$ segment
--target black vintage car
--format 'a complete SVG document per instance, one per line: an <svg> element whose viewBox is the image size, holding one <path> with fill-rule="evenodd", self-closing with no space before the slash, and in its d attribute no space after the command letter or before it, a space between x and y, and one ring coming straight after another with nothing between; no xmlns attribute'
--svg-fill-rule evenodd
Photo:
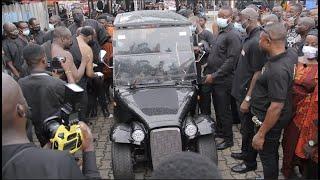
<svg viewBox="0 0 320 180"><path fill-rule="evenodd" d="M115 125L111 128L110 137L112 144L112 166L115 179L134 179L134 167L137 162L143 162L154 169L158 166L160 161L169 154L181 151L192 151L197 152L211 159L217 163L217 153L214 138L214 121L208 116L202 116L197 113L197 90L195 62L195 58L192 47L192 39L191 24L185 17L170 11L138 11L120 14L115 19L114 24L116 28L114 35L114 60L113 64L114 90L114 109Z"/></svg>

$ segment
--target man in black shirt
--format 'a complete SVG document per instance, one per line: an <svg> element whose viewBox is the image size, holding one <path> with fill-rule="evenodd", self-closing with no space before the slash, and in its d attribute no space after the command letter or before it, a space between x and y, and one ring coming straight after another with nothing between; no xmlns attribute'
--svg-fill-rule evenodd
<svg viewBox="0 0 320 180"><path fill-rule="evenodd" d="M19 32L17 28L14 24L10 23L5 23L3 26L5 38L2 42L2 44L4 52L8 58L9 59L5 62L8 68L11 72L16 80L27 75L28 74L27 70L27 66L22 56L22 51L24 47L24 46L18 38L19 34Z"/></svg>
<svg viewBox="0 0 320 180"><path fill-rule="evenodd" d="M28 21L31 34L31 40L34 40L36 44L39 44L40 45L44 43L44 40L45 32L41 30L40 23L36 18L30 18L29 21Z"/></svg>
<svg viewBox="0 0 320 180"><path fill-rule="evenodd" d="M252 90L255 85L256 80L262 68L266 61L266 54L259 49L259 39L261 31L261 27L258 26L258 19L259 15L253 8L247 8L242 10L240 14L241 25L245 28L248 35L244 40L243 47L241 53L235 72L235 76L234 76L231 94L236 99L237 103L237 108L241 121L241 128L242 140L241 153L232 153L231 156L236 159L244 160L244 162L232 167L232 171L240 173L244 173L251 170L255 170L257 166L256 158L257 156L257 151L252 148L252 139L254 135L254 125L252 121L251 122L252 115L249 110L251 96Z"/></svg>
<svg viewBox="0 0 320 180"><path fill-rule="evenodd" d="M233 76L234 64L237 60L239 56L241 48L241 43L240 38L234 30L231 22L233 13L231 7L223 6L219 11L218 16L217 23L220 28L220 31L217 37L216 42L213 46L208 59L208 64L205 70L206 77L205 84L212 84L213 94L213 101L216 114L217 122L217 132L223 135L224 141L216 146L218 150L221 150L233 146L233 140L232 125L233 123L231 111L231 94L230 94L232 83ZM210 94L206 97L210 99Z"/></svg>
<svg viewBox="0 0 320 180"><path fill-rule="evenodd" d="M201 76L203 76L202 72L204 67L206 66L208 56L209 56L211 49L212 46L214 42L214 37L212 33L206 29L205 28L206 20L207 20L205 16L200 16L198 19L195 15L194 18L196 26L196 30L194 34L197 46L194 46L194 51L197 58L198 58L203 55L200 52L200 47L197 45L202 42L203 46L203 50L207 53L202 57L201 61L196 63L198 81L201 81ZM211 96L210 98L205 96L211 89L211 85L207 85L205 84L200 86L200 100L199 104L200 106L201 114L210 115L211 115Z"/></svg>
<svg viewBox="0 0 320 180"><path fill-rule="evenodd" d="M9 75L2 73L2 155L2 178L7 179L73 179L96 178L101 178L98 169L97 171L96 159L94 151L94 146L92 134L88 126L83 123L80 123L80 128L83 135L82 147L83 153L83 164L82 173L73 157L66 151L51 150L38 148L34 144L29 142L27 138L25 129L27 116L29 115L28 110L28 105L22 94L22 92L19 86Z"/></svg>
<svg viewBox="0 0 320 180"><path fill-rule="evenodd" d="M256 129L256 134L253 138L252 143L253 148L257 150L261 159L264 173L264 179L277 179L279 170L279 156L278 152L279 146L279 141L282 129L292 120L292 87L294 79L295 66L298 60L298 56L295 50L290 48L286 50L285 45L286 31L284 25L280 23L275 23L266 26L260 36L259 46L269 55L268 61L261 70L261 74L258 78L252 93L251 106L251 113L255 116L262 122L261 126L256 123L256 125L261 127Z"/></svg>
<svg viewBox="0 0 320 180"><path fill-rule="evenodd" d="M36 44L30 44L24 49L23 54L31 71L31 75L28 76L19 80L19 85L20 85L25 98L32 109L32 114L31 119L34 126L36 135L42 147L49 141L45 138L42 126L43 128L43 121L49 117L59 112L64 100L65 87L64 86L65 82L57 78L51 76L46 70L47 64L46 55L44 49L40 46ZM72 75L68 70L70 65L62 62L61 65L65 71L67 78L69 83L74 83L74 79Z"/></svg>
<svg viewBox="0 0 320 180"><path fill-rule="evenodd" d="M18 39L20 40L24 47L25 46L30 42L29 34L30 36L30 30L27 23L24 21L20 21L17 23L17 27L19 31L19 35Z"/></svg>

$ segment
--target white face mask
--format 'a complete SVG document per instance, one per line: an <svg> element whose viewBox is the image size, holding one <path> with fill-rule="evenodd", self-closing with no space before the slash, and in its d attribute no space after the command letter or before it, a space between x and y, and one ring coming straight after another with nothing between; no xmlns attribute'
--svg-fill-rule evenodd
<svg viewBox="0 0 320 180"><path fill-rule="evenodd" d="M28 36L30 34L30 30L28 29L24 29L26 30L23 30L22 34L25 36Z"/></svg>
<svg viewBox="0 0 320 180"><path fill-rule="evenodd" d="M243 33L247 32L246 31L242 26L240 23L236 22L234 24L234 28L238 30L239 32Z"/></svg>
<svg viewBox="0 0 320 180"><path fill-rule="evenodd" d="M220 18L218 16L217 20L217 24L220 28L224 28L228 26L228 19Z"/></svg>
<svg viewBox="0 0 320 180"><path fill-rule="evenodd" d="M49 30L53 30L54 28L54 24L49 23Z"/></svg>
<svg viewBox="0 0 320 180"><path fill-rule="evenodd" d="M302 52L303 52L305 57L308 59L313 59L317 57L317 54L318 48L317 48L310 46L303 46Z"/></svg>

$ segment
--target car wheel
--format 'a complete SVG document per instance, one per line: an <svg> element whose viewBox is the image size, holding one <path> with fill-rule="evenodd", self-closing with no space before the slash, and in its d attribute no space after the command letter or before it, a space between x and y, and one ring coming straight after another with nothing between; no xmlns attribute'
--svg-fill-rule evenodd
<svg viewBox="0 0 320 180"><path fill-rule="evenodd" d="M131 149L130 144L125 144L112 142L112 162L113 174L115 179L134 179L135 177L133 170L133 160L131 154Z"/></svg>
<svg viewBox="0 0 320 180"><path fill-rule="evenodd" d="M197 149L200 155L207 157L213 161L217 166L218 164L218 158L216 145L214 137L214 135L210 134L211 135L200 136L197 141Z"/></svg>

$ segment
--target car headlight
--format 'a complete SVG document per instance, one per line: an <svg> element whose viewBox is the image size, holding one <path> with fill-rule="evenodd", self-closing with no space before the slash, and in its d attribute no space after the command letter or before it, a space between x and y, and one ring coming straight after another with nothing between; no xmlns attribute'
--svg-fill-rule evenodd
<svg viewBox="0 0 320 180"><path fill-rule="evenodd" d="M144 140L145 136L144 132L141 130L134 130L131 136L134 141L138 142L142 142Z"/></svg>
<svg viewBox="0 0 320 180"><path fill-rule="evenodd" d="M197 127L193 124L188 124L185 128L185 130L184 131L187 136L191 137L196 135L197 131Z"/></svg>

